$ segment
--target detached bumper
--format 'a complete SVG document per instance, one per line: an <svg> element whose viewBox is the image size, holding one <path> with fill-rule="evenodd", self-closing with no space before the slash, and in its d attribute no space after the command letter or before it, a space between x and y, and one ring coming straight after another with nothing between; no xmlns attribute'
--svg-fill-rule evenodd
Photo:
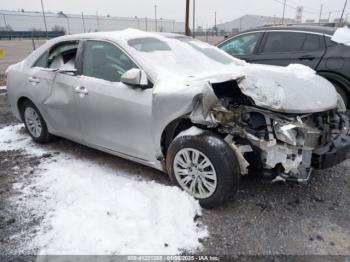
<svg viewBox="0 0 350 262"><path fill-rule="evenodd" d="M350 135L344 136L346 135L341 135L331 142L313 151L312 160L312 166L317 169L325 169L331 167L340 163L349 158L350 158Z"/></svg>

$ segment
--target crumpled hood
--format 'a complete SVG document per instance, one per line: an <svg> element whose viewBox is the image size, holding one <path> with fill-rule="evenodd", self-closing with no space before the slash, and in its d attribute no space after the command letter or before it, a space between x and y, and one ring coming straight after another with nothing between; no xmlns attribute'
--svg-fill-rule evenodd
<svg viewBox="0 0 350 262"><path fill-rule="evenodd" d="M245 67L245 78L238 84L244 94L252 98L257 105L263 107L271 109L276 111L290 113L310 113L324 111L335 108L337 104L338 99L336 91L333 85L327 80L317 75L311 68L297 64L286 67L252 65Z"/></svg>
<svg viewBox="0 0 350 262"><path fill-rule="evenodd" d="M286 67L247 64L247 65L239 67L237 71L233 73L223 72L212 73L207 75L204 74L196 78L196 80L206 80L212 83L216 83L228 81L234 79L238 79L238 84L244 94L252 98L256 105L274 111L289 113L311 113L324 111L336 108L338 99L336 91L333 85L327 80L317 75L311 68L297 64L293 64Z"/></svg>

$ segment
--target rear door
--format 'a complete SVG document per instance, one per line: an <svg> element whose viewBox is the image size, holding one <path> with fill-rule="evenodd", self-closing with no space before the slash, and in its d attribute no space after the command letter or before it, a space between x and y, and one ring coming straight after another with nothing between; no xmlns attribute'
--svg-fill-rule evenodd
<svg viewBox="0 0 350 262"><path fill-rule="evenodd" d="M74 90L78 83L78 79L74 72L76 69L76 61L79 45L79 41L66 41L58 44L51 49L48 56L48 62L47 67L54 70L55 75L50 96L46 99L44 103L47 116L47 122L49 123L56 134L61 135L72 140L81 141L82 139L81 131L79 123L77 120L78 117L76 107L75 94Z"/></svg>
<svg viewBox="0 0 350 262"><path fill-rule="evenodd" d="M240 35L238 35L218 45L219 48L231 55L237 58L244 60L248 62L254 62L256 59L256 53L258 49L260 43L264 33L263 31L261 32L257 32L247 33Z"/></svg>
<svg viewBox="0 0 350 262"><path fill-rule="evenodd" d="M320 34L309 33L305 32L285 31L270 31L265 34L256 56L255 63L283 66L295 63L303 64L309 66L314 69L317 67L325 52L324 36Z"/></svg>
<svg viewBox="0 0 350 262"><path fill-rule="evenodd" d="M75 67L75 61L78 49L79 41L76 40L72 41L64 41L55 45L48 50L40 57L29 71L28 79L30 92L33 96L32 99L43 115L51 132L74 140L81 140L81 135L79 123L77 119L74 95L74 89L77 85L77 78L74 73ZM65 72L61 72L58 70L72 70L71 73Z"/></svg>

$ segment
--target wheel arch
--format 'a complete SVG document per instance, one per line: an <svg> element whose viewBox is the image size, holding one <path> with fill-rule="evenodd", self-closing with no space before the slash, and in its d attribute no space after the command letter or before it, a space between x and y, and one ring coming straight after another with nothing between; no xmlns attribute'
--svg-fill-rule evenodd
<svg viewBox="0 0 350 262"><path fill-rule="evenodd" d="M20 97L17 101L17 109L21 118L22 122L23 121L22 108L23 104L27 101L31 101L29 102L33 103L33 101L27 97L25 96Z"/></svg>
<svg viewBox="0 0 350 262"><path fill-rule="evenodd" d="M334 72L325 71L321 71L317 73L319 74L319 75L325 78L331 82L336 84L345 92L347 100L350 101L350 80L349 80L345 77L339 74Z"/></svg>
<svg viewBox="0 0 350 262"><path fill-rule="evenodd" d="M186 115L178 118L170 122L165 128L162 133L161 137L161 141L160 141L162 153L164 157L166 157L167 151L171 143L176 136L181 132L193 126L195 126L187 116Z"/></svg>

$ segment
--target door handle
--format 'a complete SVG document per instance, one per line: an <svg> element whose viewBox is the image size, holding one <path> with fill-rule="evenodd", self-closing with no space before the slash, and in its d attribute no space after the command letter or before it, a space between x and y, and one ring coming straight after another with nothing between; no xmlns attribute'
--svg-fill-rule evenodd
<svg viewBox="0 0 350 262"><path fill-rule="evenodd" d="M28 77L28 81L33 84L37 84L41 82L40 81L37 77L33 76L29 76L31 77Z"/></svg>
<svg viewBox="0 0 350 262"><path fill-rule="evenodd" d="M86 88L82 86L79 86L75 88L75 92L80 94L87 95L89 93L87 89Z"/></svg>
<svg viewBox="0 0 350 262"><path fill-rule="evenodd" d="M302 60L310 60L311 61L315 59L315 57L313 56L307 55L303 55L305 56L301 56L297 59Z"/></svg>

